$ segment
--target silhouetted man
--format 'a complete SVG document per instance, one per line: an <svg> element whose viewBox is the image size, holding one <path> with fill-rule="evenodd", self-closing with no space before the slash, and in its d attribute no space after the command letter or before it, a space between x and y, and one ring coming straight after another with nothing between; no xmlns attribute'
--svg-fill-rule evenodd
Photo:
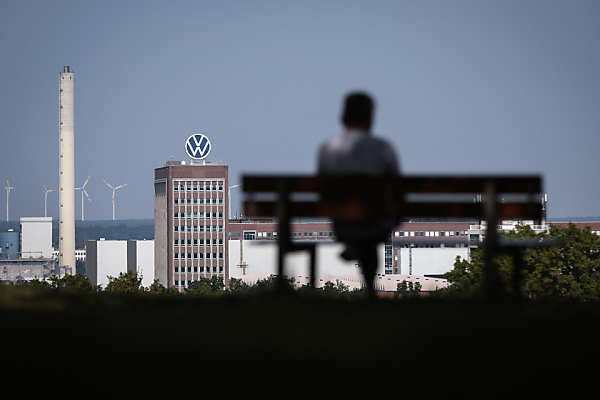
<svg viewBox="0 0 600 400"><path fill-rule="evenodd" d="M341 121L345 128L343 132L332 138L321 147L318 164L319 175L375 175L398 174L399 170L395 152L387 141L373 137L370 132L373 120L374 104L370 96L364 93L350 93L345 100ZM395 225L397 221L379 221L359 223L339 222L334 221L334 226L338 239L346 244L347 248L341 256L348 260L358 260L361 264L370 295L374 294L374 277L377 266L377 255L376 248L379 243L385 242L390 231Z"/></svg>

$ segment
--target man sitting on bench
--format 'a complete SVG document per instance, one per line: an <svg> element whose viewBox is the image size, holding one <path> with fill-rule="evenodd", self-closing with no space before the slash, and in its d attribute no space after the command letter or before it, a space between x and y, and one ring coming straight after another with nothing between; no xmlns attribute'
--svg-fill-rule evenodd
<svg viewBox="0 0 600 400"><path fill-rule="evenodd" d="M321 147L318 162L318 173L322 175L365 175L369 176L380 175L399 174L398 164L394 150L387 141L373 137L370 132L373 118L374 104L370 96L364 93L350 93L345 100L341 121L345 128L344 132L332 138ZM333 221L338 240L346 244L347 248L341 256L348 260L358 260L362 268L370 296L374 295L374 278L377 266L377 255L376 248L378 244L386 241L388 235L398 221L389 221L358 222L345 222ZM365 192L370 189L365 186Z"/></svg>

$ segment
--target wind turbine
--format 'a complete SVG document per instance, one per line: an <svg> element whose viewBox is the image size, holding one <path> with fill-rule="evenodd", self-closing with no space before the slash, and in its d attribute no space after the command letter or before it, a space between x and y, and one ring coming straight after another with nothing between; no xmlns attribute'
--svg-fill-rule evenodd
<svg viewBox="0 0 600 400"><path fill-rule="evenodd" d="M81 188L75 188L75 190L81 190L82 192L82 219L80 220L84 221L84 194L85 194L90 202L92 202L88 194L85 190L85 187L89 180L91 176L90 174L84 184Z"/></svg>
<svg viewBox="0 0 600 400"><path fill-rule="evenodd" d="M7 183L7 188L6 186L7 194L7 204L6 202L7 210L7 221L9 221L9 198L10 190L15 188L10 186L7 176L5 174L5 176Z"/></svg>
<svg viewBox="0 0 600 400"><path fill-rule="evenodd" d="M102 179L104 183L108 185L113 191L112 199L113 213L113 220L115 220L115 191L120 188L121 188L127 185L127 184L122 185L115 188L112 187L112 186Z"/></svg>
<svg viewBox="0 0 600 400"><path fill-rule="evenodd" d="M42 180L42 184L44 188L45 198L45 217L47 217L47 196L49 192L55 191L55 189L49 190L46 187L43 181Z"/></svg>

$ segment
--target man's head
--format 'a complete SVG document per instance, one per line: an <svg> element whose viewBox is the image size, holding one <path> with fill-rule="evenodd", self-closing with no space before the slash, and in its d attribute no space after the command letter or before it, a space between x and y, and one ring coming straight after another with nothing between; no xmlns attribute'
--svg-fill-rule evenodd
<svg viewBox="0 0 600 400"><path fill-rule="evenodd" d="M372 99L368 94L360 92L349 93L345 99L344 108L342 116L342 122L347 129L362 129L366 131L369 131L371 127L373 117L374 103Z"/></svg>

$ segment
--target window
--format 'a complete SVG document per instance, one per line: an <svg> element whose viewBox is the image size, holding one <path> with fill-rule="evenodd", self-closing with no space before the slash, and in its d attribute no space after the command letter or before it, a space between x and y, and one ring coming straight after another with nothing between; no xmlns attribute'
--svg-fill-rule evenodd
<svg viewBox="0 0 600 400"><path fill-rule="evenodd" d="M199 228L199 232L202 232L200 233L204 232L204 225L200 225Z"/></svg>
<svg viewBox="0 0 600 400"><path fill-rule="evenodd" d="M256 236L256 232L255 231L251 231L249 232L245 231L244 233L243 231L243 239L246 240L255 240Z"/></svg>
<svg viewBox="0 0 600 400"><path fill-rule="evenodd" d="M188 239L187 242L188 245L191 245L191 239Z"/></svg>
<svg viewBox="0 0 600 400"><path fill-rule="evenodd" d="M223 259L223 253L219 253L219 259Z"/></svg>
<svg viewBox="0 0 600 400"><path fill-rule="evenodd" d="M219 272L223 272L223 268L221 265L219 268Z"/></svg>
<svg viewBox="0 0 600 400"><path fill-rule="evenodd" d="M197 273L198 271L198 267L194 266L196 267L193 267L194 271L194 273Z"/></svg>
<svg viewBox="0 0 600 400"><path fill-rule="evenodd" d="M191 191L191 185L187 185L187 191Z"/></svg>
<svg viewBox="0 0 600 400"><path fill-rule="evenodd" d="M194 257L192 258L197 259L198 257L198 253L193 253L194 255Z"/></svg>
<svg viewBox="0 0 600 400"><path fill-rule="evenodd" d="M196 239L194 239L194 245L197 245L198 244L198 240Z"/></svg>
<svg viewBox="0 0 600 400"><path fill-rule="evenodd" d="M176 245L180 244L177 242L179 242L177 238L176 240L175 238L174 243Z"/></svg>
<svg viewBox="0 0 600 400"><path fill-rule="evenodd" d="M215 218L216 220L216 214L217 216L216 212L213 212L212 214L212 218Z"/></svg>
<svg viewBox="0 0 600 400"><path fill-rule="evenodd" d="M179 227L178 226L174 226L174 231L177 232L178 232Z"/></svg>
<svg viewBox="0 0 600 400"><path fill-rule="evenodd" d="M196 191L198 190L198 185L196 184L193 185L193 190Z"/></svg>
<svg viewBox="0 0 600 400"><path fill-rule="evenodd" d="M181 259L185 259L185 253L181 253L180 256Z"/></svg>
<svg viewBox="0 0 600 400"><path fill-rule="evenodd" d="M213 272L216 272L217 268L215 265L213 268Z"/></svg>
<svg viewBox="0 0 600 400"><path fill-rule="evenodd" d="M193 218L196 219L198 218L198 212L193 212Z"/></svg>
<svg viewBox="0 0 600 400"><path fill-rule="evenodd" d="M204 258L204 253L199 253L199 258L202 259Z"/></svg>
<svg viewBox="0 0 600 400"><path fill-rule="evenodd" d="M177 259L178 259L178 254L180 253L174 253L174 258Z"/></svg>
<svg viewBox="0 0 600 400"><path fill-rule="evenodd" d="M213 185L212 188L213 191L216 191L217 190L217 186L215 185Z"/></svg>
<svg viewBox="0 0 600 400"><path fill-rule="evenodd" d="M174 266L174 272L177 272L175 273L179 272L178 269L180 269L176 266L175 268Z"/></svg>
<svg viewBox="0 0 600 400"><path fill-rule="evenodd" d="M319 237L323 237L323 233L321 230L319 233Z"/></svg>
<svg viewBox="0 0 600 400"><path fill-rule="evenodd" d="M192 213L190 211L189 213L188 211L187 216L188 219L192 217Z"/></svg>
<svg viewBox="0 0 600 400"><path fill-rule="evenodd" d="M189 199L186 199L186 203L190 205L191 205L191 199L187 198Z"/></svg>
<svg viewBox="0 0 600 400"><path fill-rule="evenodd" d="M223 189L223 185L219 185L219 191L222 191Z"/></svg>
<svg viewBox="0 0 600 400"><path fill-rule="evenodd" d="M179 185L174 185L174 191L178 191L179 189Z"/></svg>
<svg viewBox="0 0 600 400"><path fill-rule="evenodd" d="M177 219L179 218L179 213L177 212L174 213L174 218Z"/></svg>
<svg viewBox="0 0 600 400"><path fill-rule="evenodd" d="M200 212L199 214L199 218L202 219L204 218L204 212Z"/></svg>
<svg viewBox="0 0 600 400"><path fill-rule="evenodd" d="M219 212L218 214L218 218L221 219L223 218L223 212Z"/></svg>
<svg viewBox="0 0 600 400"><path fill-rule="evenodd" d="M223 225L219 225L219 232L223 232Z"/></svg>
<svg viewBox="0 0 600 400"><path fill-rule="evenodd" d="M213 259L216 259L217 257L217 253L215 253L217 252L213 253Z"/></svg>
<svg viewBox="0 0 600 400"><path fill-rule="evenodd" d="M219 244L222 245L223 243L223 239L219 239Z"/></svg>
<svg viewBox="0 0 600 400"><path fill-rule="evenodd" d="M206 258L209 259L210 259L210 253L206 253Z"/></svg>
<svg viewBox="0 0 600 400"><path fill-rule="evenodd" d="M187 253L187 258L189 259L193 258L191 256L191 253ZM191 271L188 266L188 272L192 272Z"/></svg>
<svg viewBox="0 0 600 400"><path fill-rule="evenodd" d="M177 199L174 199L174 204L177 204L175 205L179 204L179 199L175 198Z"/></svg>
<svg viewBox="0 0 600 400"><path fill-rule="evenodd" d="M218 203L218 204L222 205L223 203L223 199L221 198L217 199L219 200Z"/></svg>
<svg viewBox="0 0 600 400"><path fill-rule="evenodd" d="M199 185L199 190L202 191L204 190L204 185L202 184Z"/></svg>
<svg viewBox="0 0 600 400"><path fill-rule="evenodd" d="M191 232L191 226L187 226L187 232Z"/></svg>

